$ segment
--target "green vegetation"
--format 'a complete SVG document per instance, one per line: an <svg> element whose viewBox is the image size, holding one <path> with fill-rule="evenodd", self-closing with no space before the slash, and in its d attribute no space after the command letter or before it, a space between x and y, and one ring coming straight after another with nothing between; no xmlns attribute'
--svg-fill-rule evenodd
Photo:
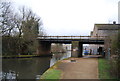
<svg viewBox="0 0 120 81"><path fill-rule="evenodd" d="M110 45L111 51L111 60L110 58L111 72L112 76L116 77L116 78L120 79L120 68L119 70L120 64L120 28L118 31L118 34L114 35L110 37L111 41L110 43L112 44Z"/></svg>
<svg viewBox="0 0 120 81"><path fill-rule="evenodd" d="M69 57L62 60L68 60L73 57Z"/></svg>
<svg viewBox="0 0 120 81"><path fill-rule="evenodd" d="M120 68L119 70L120 64L120 30L119 28L118 33L112 35L106 38L105 48L106 50L106 56L109 60L109 63L111 67L110 68L110 74L115 77L119 79L120 77ZM108 53L107 55L108 51L110 54L110 58L108 55L107 57ZM108 50L109 49L111 50Z"/></svg>
<svg viewBox="0 0 120 81"><path fill-rule="evenodd" d="M98 60L98 64L99 74L99 78L102 79L115 79L111 76L110 71L111 65L109 64L109 60L103 59L104 58L99 58Z"/></svg>
<svg viewBox="0 0 120 81"><path fill-rule="evenodd" d="M61 71L59 70L54 69L50 69L46 71L41 78L42 79L60 79L61 73Z"/></svg>
<svg viewBox="0 0 120 81"><path fill-rule="evenodd" d="M37 55L33 54L35 55L8 55L0 56L0 57L5 58L25 58L38 57L43 57L52 56L50 55Z"/></svg>
<svg viewBox="0 0 120 81"><path fill-rule="evenodd" d="M49 79L53 79L57 80L61 78L61 75L62 71L58 69L57 68L60 63L61 62L57 62L57 63L47 70L41 77L41 79L47 79L45 80Z"/></svg>
<svg viewBox="0 0 120 81"><path fill-rule="evenodd" d="M6 58L9 57L7 58L12 57L31 57L40 56L38 55L5 55L7 56L2 56L3 58L6 57Z"/></svg>

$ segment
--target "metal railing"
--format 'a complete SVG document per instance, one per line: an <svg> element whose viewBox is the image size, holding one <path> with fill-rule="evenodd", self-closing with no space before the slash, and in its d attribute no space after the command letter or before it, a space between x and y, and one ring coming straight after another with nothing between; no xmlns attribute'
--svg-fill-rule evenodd
<svg viewBox="0 0 120 81"><path fill-rule="evenodd" d="M97 40L101 39L104 39L108 36L38 36L38 39L99 39Z"/></svg>

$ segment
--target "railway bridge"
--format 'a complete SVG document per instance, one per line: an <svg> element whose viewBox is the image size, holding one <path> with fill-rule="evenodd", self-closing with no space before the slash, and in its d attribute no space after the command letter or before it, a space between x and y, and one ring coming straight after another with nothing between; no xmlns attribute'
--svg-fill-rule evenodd
<svg viewBox="0 0 120 81"><path fill-rule="evenodd" d="M51 44L54 43L70 44L72 44L71 53L72 53L71 56L74 57L82 57L83 44L104 44L104 42L105 36L38 36L37 39L39 42L39 46L37 52L37 54L41 54L42 55L46 54L50 54L51 50Z"/></svg>

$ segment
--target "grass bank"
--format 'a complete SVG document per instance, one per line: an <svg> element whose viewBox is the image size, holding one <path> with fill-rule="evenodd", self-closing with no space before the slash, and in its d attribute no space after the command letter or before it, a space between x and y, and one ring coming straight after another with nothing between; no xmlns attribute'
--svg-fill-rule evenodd
<svg viewBox="0 0 120 81"><path fill-rule="evenodd" d="M43 79L47 79L45 80L50 79L57 79L53 81L55 81L59 80L61 77L62 71L58 69L57 68L60 63L61 62L57 62L57 63L47 70L40 78Z"/></svg>
<svg viewBox="0 0 120 81"><path fill-rule="evenodd" d="M99 69L98 67L99 71L99 78L102 79L115 79L111 76L110 72L110 69L111 65L109 64L109 60L103 58L99 58L98 61L98 65Z"/></svg>

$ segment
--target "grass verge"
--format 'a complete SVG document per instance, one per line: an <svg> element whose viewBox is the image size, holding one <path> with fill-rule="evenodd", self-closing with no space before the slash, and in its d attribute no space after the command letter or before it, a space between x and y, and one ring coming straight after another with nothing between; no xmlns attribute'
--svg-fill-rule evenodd
<svg viewBox="0 0 120 81"><path fill-rule="evenodd" d="M61 62L57 62L57 63L47 70L41 77L41 79L57 79L55 81L60 79L61 77L61 75L62 71L57 69L57 68L60 63Z"/></svg>
<svg viewBox="0 0 120 81"><path fill-rule="evenodd" d="M60 79L61 73L61 71L56 69L50 69L46 71L43 75L42 77L41 75L41 79Z"/></svg>
<svg viewBox="0 0 120 81"><path fill-rule="evenodd" d="M99 77L101 79L113 79L110 75L110 67L109 60L103 59L104 58L100 58L98 59L98 63Z"/></svg>

